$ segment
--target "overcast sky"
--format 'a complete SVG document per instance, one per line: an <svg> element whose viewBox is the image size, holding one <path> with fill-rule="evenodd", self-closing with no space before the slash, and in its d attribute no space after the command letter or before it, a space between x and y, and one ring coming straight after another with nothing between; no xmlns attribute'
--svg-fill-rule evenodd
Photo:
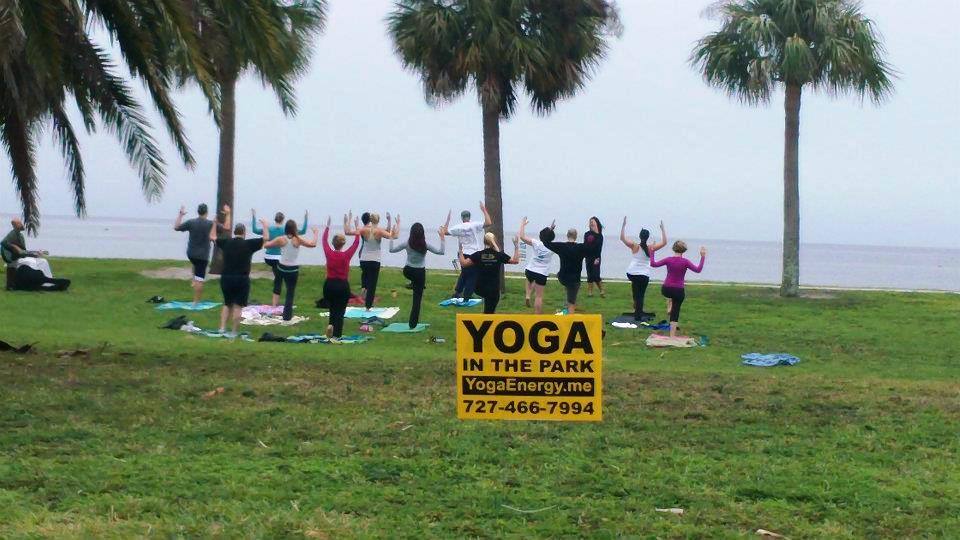
<svg viewBox="0 0 960 540"><path fill-rule="evenodd" d="M783 119L782 94L768 107L748 108L705 85L687 62L693 42L719 23L701 17L706 1L620 0L625 30L586 89L545 118L524 109L502 127L502 168L507 228L527 214L536 226L556 216L561 227L580 226L594 213L615 229L625 213L636 228L664 219L673 237L778 240L781 236ZM311 71L298 85L299 115L284 119L272 95L249 76L238 90L237 206L245 216L253 206L265 215L280 209L294 216L307 207L315 217L365 209L390 210L433 227L449 209L473 208L482 197L481 113L472 94L439 109L426 105L417 76L402 70L386 34L384 18L393 4L387 0L331 0L327 32L318 38ZM879 108L851 97L837 99L806 93L802 104L800 161L803 242L960 246L960 38L954 26L960 18L960 0L865 0L864 11L875 20L888 48L888 59L900 72L893 97ZM193 172L180 166L165 134L158 130L170 164L167 188L161 202L147 205L113 137L103 133L83 140L90 216L173 218L179 206L215 201L217 133L199 93L186 90L178 99L199 165ZM61 158L48 140L39 155L43 214L70 214L71 202ZM18 211L5 156L0 156L0 213Z"/></svg>

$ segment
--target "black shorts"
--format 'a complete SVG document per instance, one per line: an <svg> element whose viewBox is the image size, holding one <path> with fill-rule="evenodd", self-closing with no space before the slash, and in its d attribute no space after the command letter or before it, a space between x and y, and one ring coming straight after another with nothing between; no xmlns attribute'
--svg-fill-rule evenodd
<svg viewBox="0 0 960 540"><path fill-rule="evenodd" d="M545 286L547 282L547 276L527 270L525 270L525 275L528 282L534 283L541 286Z"/></svg>
<svg viewBox="0 0 960 540"><path fill-rule="evenodd" d="M586 265L587 283L598 283L602 281L600 273L601 265L601 261L599 257L594 259L586 259Z"/></svg>
<svg viewBox="0 0 960 540"><path fill-rule="evenodd" d="M224 305L230 306L232 305L244 307L248 305L250 289L250 280L249 276L233 275L222 275L220 281L221 288L224 299Z"/></svg>
<svg viewBox="0 0 960 540"><path fill-rule="evenodd" d="M209 261L205 259L189 258L189 260L193 266L193 272L194 280L199 281L204 281L207 273L207 269Z"/></svg>

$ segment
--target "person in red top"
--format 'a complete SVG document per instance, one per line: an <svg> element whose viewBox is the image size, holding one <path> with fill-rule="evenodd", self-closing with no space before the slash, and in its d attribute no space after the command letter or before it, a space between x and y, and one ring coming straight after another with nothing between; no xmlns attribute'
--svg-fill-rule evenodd
<svg viewBox="0 0 960 540"><path fill-rule="evenodd" d="M330 220L329 216L322 237L322 243L326 259L327 276L323 288L323 295L329 306L330 312L330 321L326 333L328 338L341 338L343 332L344 316L351 294L348 278L351 259L358 249L360 242L360 237L358 233L349 227L349 218L345 216L344 221L344 229L346 233L354 235L354 241L348 249L343 250L346 243L346 238L344 234L335 234L332 240L332 249L329 242Z"/></svg>

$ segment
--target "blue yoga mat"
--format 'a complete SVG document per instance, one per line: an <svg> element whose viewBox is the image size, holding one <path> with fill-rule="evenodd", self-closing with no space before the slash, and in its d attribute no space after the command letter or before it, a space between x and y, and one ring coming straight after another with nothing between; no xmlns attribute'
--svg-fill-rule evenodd
<svg viewBox="0 0 960 540"><path fill-rule="evenodd" d="M155 306L157 310L176 310L199 311L212 309L220 306L222 304L215 302L200 302L195 305L191 302L177 301L173 301Z"/></svg>
<svg viewBox="0 0 960 540"><path fill-rule="evenodd" d="M413 333L422 332L429 328L430 324L420 323L411 329L408 323L393 323L381 330L382 332L401 333Z"/></svg>
<svg viewBox="0 0 960 540"><path fill-rule="evenodd" d="M789 366L793 366L800 362L799 357L784 353L770 353L766 354L756 353L749 353L741 356L742 360L742 364L751 366L760 367Z"/></svg>
<svg viewBox="0 0 960 540"><path fill-rule="evenodd" d="M440 302L439 305L445 307L472 307L481 304L482 300L473 298L465 302L461 299L451 298Z"/></svg>

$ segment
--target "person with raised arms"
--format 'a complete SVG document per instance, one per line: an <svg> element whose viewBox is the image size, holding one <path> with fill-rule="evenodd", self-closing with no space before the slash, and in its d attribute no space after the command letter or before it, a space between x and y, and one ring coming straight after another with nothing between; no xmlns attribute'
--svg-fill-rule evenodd
<svg viewBox="0 0 960 540"><path fill-rule="evenodd" d="M373 307L381 266L381 243L383 239L393 240L399 237L400 216L397 216L396 225L392 224L391 214L386 212L386 228L379 227L380 217L377 213L364 212L361 218L363 225L358 229L362 241L360 249L359 262L361 270L361 295L364 299L365 307L368 311Z"/></svg>
<svg viewBox="0 0 960 540"><path fill-rule="evenodd" d="M216 235L211 235L211 230L217 231L213 221L207 218L208 208L206 204L199 204L197 211L198 217L183 221L186 211L182 205L174 224L174 230L180 232L189 232L186 255L193 267L192 287L193 291L193 304L196 305L201 299L210 258L211 246L211 238L216 239Z"/></svg>
<svg viewBox="0 0 960 540"><path fill-rule="evenodd" d="M471 221L471 214L469 210L462 210L461 215L462 222L449 228L446 235L458 237L460 248L457 252L461 251L469 257L485 248L485 230L493 224L492 218L482 201L479 206L484 217L484 221ZM470 300L475 290L478 277L478 267L474 266L465 267L461 266L461 271L456 284L453 298L462 298L464 303Z"/></svg>
<svg viewBox="0 0 960 540"><path fill-rule="evenodd" d="M476 268L476 292L484 299L484 314L494 314L500 299L501 287L500 278L504 264L517 264L519 260L519 237L513 237L514 251L512 258L500 250L494 234L488 232L483 236L485 248L465 257L462 245L458 254L461 266L465 269Z"/></svg>
<svg viewBox="0 0 960 540"><path fill-rule="evenodd" d="M639 234L639 243L626 236L627 217L624 216L619 239L632 251L631 260L626 270L627 277L631 284L635 320L640 321L646 318L651 318L656 314L644 312L644 305L645 293L649 283L651 271L650 258L652 253L664 247L668 240L662 220L660 223L661 239L652 245L648 243L650 231L642 228Z"/></svg>
<svg viewBox="0 0 960 540"><path fill-rule="evenodd" d="M687 251L686 243L679 239L671 246L675 255L657 262L654 251L650 251L650 263L652 267L667 266L667 276L662 285L661 291L663 296L667 298L667 309L669 313L670 327L670 337L676 337L681 306L685 298L685 285L684 280L687 269L700 274L703 268L707 248L701 246L699 251L700 255L700 262L696 266L682 255Z"/></svg>
<svg viewBox="0 0 960 540"><path fill-rule="evenodd" d="M276 271L280 276L286 287L286 294L282 316L283 320L288 321L292 319L295 290L297 285L299 274L299 266L297 262L300 247L316 248L319 238L319 227L315 226L312 228L313 236L312 240L301 237L296 222L292 220L288 220L285 225L282 234L275 238L272 238L274 227L269 228L266 238L271 239L263 244L266 249L276 248L280 250L280 258L277 262Z"/></svg>
<svg viewBox="0 0 960 540"><path fill-rule="evenodd" d="M583 244L587 247L588 251L585 258L585 264L587 277L588 295L592 297L595 284L602 299L605 297L602 284L601 269L601 258L603 243L603 227L598 217L594 216L589 219L588 228L583 237Z"/></svg>
<svg viewBox="0 0 960 540"><path fill-rule="evenodd" d="M264 261L271 269L274 277L273 285L272 306L279 305L280 297L282 290L283 278L277 268L281 255L281 248L276 246L270 247L265 246ZM274 217L274 222L270 225L269 229L268 238L275 239L285 235L285 215L281 212L277 212ZM259 225L255 210L251 210L252 219L251 224L252 232L257 235L263 235L264 231ZM303 222L300 228L297 232L298 237L305 235L308 229L308 214L305 210Z"/></svg>
<svg viewBox="0 0 960 540"><path fill-rule="evenodd" d="M526 235L526 226L530 223L525 216L521 222L518 236L521 241L530 246L532 251L525 268L526 285L525 294L525 302L527 307L531 307L531 292L534 297L533 305L535 314L542 314L545 289L553 256L553 251L546 247L547 243L555 241L555 221L548 227L543 228L539 233L539 239L533 239Z"/></svg>
<svg viewBox="0 0 960 540"><path fill-rule="evenodd" d="M332 240L332 245L329 237L331 221L329 217L323 232L322 243L326 259L326 277L323 288L323 296L326 301L330 311L330 323L327 328L326 333L327 337L338 341L343 335L344 316L350 297L349 272L351 259L358 249L360 242L360 234L350 227L350 218L344 215L344 233L335 234ZM344 250L346 243L346 235L354 235L354 240L350 247Z"/></svg>
<svg viewBox="0 0 960 540"><path fill-rule="evenodd" d="M218 238L217 227L211 227L208 238L210 242L214 242L223 253L223 267L220 279L220 285L223 296L223 307L221 311L220 333L225 333L228 320L232 321L232 336L237 336L242 309L248 304L250 289L250 273L253 254L261 249L269 236L250 239L246 239L246 226L242 223L237 223L233 230L232 238ZM231 208L224 204L223 211L224 217L223 226L224 230L231 230ZM269 235L267 223L262 221L263 229Z"/></svg>
<svg viewBox="0 0 960 540"><path fill-rule="evenodd" d="M403 276L411 282L413 294L411 309L408 321L410 330L416 328L419 320L426 275L425 258L428 251L438 255L445 255L445 237L449 222L450 216L448 213L447 222L439 228L439 249L426 242L424 226L418 222L413 224L410 229L408 240L398 245L394 245L392 238L388 247L391 254L406 250L406 260L403 270Z"/></svg>
<svg viewBox="0 0 960 540"><path fill-rule="evenodd" d="M544 245L560 257L560 268L557 274L558 281L565 287L567 303L567 313L572 314L576 313L577 296L580 289L584 258L590 253L592 248L576 242L579 233L574 227L567 231L566 242L548 242Z"/></svg>

